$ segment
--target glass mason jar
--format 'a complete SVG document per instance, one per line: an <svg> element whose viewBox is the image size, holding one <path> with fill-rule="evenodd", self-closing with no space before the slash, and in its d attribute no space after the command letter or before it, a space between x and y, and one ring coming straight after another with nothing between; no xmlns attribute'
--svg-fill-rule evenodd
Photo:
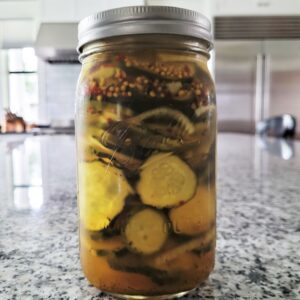
<svg viewBox="0 0 300 300"><path fill-rule="evenodd" d="M216 141L216 108L214 84L207 67L211 46L210 23L206 18L195 12L178 8L149 6L120 8L101 13L83 20L79 26L79 49L82 68L77 90L76 127L78 162L78 195L80 222L80 251L82 267L87 279L96 287L117 297L135 299L163 299L181 296L194 288L208 277L214 266L216 230L216 178L215 173Z"/></svg>

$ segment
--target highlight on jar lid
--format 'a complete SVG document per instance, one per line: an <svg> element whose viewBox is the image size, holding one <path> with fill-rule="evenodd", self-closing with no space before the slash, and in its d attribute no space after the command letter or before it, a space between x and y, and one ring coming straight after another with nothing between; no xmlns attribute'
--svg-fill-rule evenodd
<svg viewBox="0 0 300 300"><path fill-rule="evenodd" d="M144 34L166 34L186 36L197 38L207 42L209 51L212 46L211 22L203 14L190 10L176 7L162 6L130 6L103 11L90 16L84 19L79 23L78 30L78 52L82 53L83 46L89 43L106 38L117 36Z"/></svg>

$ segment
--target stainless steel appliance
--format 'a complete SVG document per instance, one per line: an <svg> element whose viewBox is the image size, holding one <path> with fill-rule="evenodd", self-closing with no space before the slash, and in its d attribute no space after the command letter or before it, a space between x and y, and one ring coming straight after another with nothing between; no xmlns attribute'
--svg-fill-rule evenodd
<svg viewBox="0 0 300 300"><path fill-rule="evenodd" d="M300 17L271 17L232 17L216 18L215 25L215 36L217 40L215 44L216 52L215 72L218 98L220 131L254 132L256 123L265 118L286 113L294 115L299 122L300 118ZM300 125L298 121L297 136L300 137Z"/></svg>

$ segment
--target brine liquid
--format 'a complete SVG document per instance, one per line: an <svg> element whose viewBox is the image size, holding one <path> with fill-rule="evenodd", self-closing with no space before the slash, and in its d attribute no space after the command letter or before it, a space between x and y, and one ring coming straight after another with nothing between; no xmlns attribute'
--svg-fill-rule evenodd
<svg viewBox="0 0 300 300"><path fill-rule="evenodd" d="M95 55L85 61L78 88L79 101L77 109L78 187L78 194L80 213L80 250L82 267L87 278L97 288L113 294L144 296L169 295L191 290L208 277L214 266L215 240L215 161L216 115L214 87L206 66L206 58L185 53L154 51L143 53L117 53Z"/></svg>

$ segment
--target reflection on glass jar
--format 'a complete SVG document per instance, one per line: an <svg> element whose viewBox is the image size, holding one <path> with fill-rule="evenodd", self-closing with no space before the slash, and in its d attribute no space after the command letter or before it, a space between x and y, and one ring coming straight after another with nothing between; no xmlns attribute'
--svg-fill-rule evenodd
<svg viewBox="0 0 300 300"><path fill-rule="evenodd" d="M179 295L193 289L208 277L214 266L215 242L216 188L215 183L216 113L215 88L207 67L211 43L205 39L195 39L185 36L152 34L145 35L122 36L89 43L82 49L82 71L78 86L77 117L76 125L78 162L78 195L80 214L80 247L82 267L89 281L98 288L115 295L140 299L151 296L169 297Z"/></svg>

